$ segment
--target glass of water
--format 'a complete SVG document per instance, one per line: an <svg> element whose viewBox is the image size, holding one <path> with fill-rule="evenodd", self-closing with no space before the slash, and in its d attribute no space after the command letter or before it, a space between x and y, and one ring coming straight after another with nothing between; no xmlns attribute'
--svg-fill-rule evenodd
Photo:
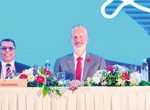
<svg viewBox="0 0 150 110"><path fill-rule="evenodd" d="M60 80L64 81L65 79L65 72L58 72L57 74L57 78Z"/></svg>

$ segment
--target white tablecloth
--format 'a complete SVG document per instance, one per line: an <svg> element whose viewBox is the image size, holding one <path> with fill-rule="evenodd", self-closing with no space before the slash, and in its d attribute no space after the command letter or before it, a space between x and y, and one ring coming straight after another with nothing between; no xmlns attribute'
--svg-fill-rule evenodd
<svg viewBox="0 0 150 110"><path fill-rule="evenodd" d="M0 88L0 110L150 110L150 87L84 87L80 88L73 93L71 92L73 91L65 91L61 97L55 95L43 97L41 88L17 88L14 87L10 88ZM66 88L62 88L60 89L66 90Z"/></svg>

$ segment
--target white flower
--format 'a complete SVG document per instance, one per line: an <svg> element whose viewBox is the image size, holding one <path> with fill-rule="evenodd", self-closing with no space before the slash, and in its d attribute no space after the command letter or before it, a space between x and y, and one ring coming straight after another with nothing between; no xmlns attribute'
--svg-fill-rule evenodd
<svg viewBox="0 0 150 110"><path fill-rule="evenodd" d="M121 78L118 78L117 81L118 81L117 84L119 85L123 85L125 82L126 81Z"/></svg>
<svg viewBox="0 0 150 110"><path fill-rule="evenodd" d="M103 86L105 86L107 84L106 80L100 84Z"/></svg>
<svg viewBox="0 0 150 110"><path fill-rule="evenodd" d="M142 78L141 74L137 72L132 72L134 73L131 73L130 77L130 81L135 84L139 84L141 82Z"/></svg>
<svg viewBox="0 0 150 110"><path fill-rule="evenodd" d="M121 72L121 73L126 71L128 69L126 67L118 65L117 63L116 65L112 66L114 67L118 70L117 71Z"/></svg>
<svg viewBox="0 0 150 110"><path fill-rule="evenodd" d="M102 81L106 80L106 77L102 74L100 74L100 81Z"/></svg>
<svg viewBox="0 0 150 110"><path fill-rule="evenodd" d="M92 77L93 82L96 84L100 83L100 78L98 77Z"/></svg>
<svg viewBox="0 0 150 110"><path fill-rule="evenodd" d="M28 79L29 82L33 82L35 79L34 75L29 75L27 79Z"/></svg>
<svg viewBox="0 0 150 110"><path fill-rule="evenodd" d="M24 74L31 75L33 74L33 68L28 68L30 69L26 69L20 74Z"/></svg>
<svg viewBox="0 0 150 110"><path fill-rule="evenodd" d="M106 78L107 77L103 76L103 72L108 72L105 70L98 70L94 75L93 77L98 77L100 80L101 81L105 80Z"/></svg>
<svg viewBox="0 0 150 110"><path fill-rule="evenodd" d="M61 85L64 83L62 82L64 81L60 80L57 82Z"/></svg>
<svg viewBox="0 0 150 110"><path fill-rule="evenodd" d="M94 77L99 77L100 79L100 74L101 73L97 72L94 74Z"/></svg>

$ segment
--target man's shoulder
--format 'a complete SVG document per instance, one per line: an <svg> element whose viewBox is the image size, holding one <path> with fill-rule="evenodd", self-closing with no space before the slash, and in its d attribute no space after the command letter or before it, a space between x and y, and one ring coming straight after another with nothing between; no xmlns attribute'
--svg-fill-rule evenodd
<svg viewBox="0 0 150 110"><path fill-rule="evenodd" d="M92 58L101 59L104 58L99 55L93 53L87 52L87 54Z"/></svg>
<svg viewBox="0 0 150 110"><path fill-rule="evenodd" d="M32 67L30 66L25 64L15 61L15 66L17 66L28 69L28 68Z"/></svg>
<svg viewBox="0 0 150 110"><path fill-rule="evenodd" d="M150 63L150 57L146 59L147 63Z"/></svg>
<svg viewBox="0 0 150 110"><path fill-rule="evenodd" d="M69 54L68 54L64 56L57 58L58 61L61 61L69 59L73 57L73 54L71 53Z"/></svg>

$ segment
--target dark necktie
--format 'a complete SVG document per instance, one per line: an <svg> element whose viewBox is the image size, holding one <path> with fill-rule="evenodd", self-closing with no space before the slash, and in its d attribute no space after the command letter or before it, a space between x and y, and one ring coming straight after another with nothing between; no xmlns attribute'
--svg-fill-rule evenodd
<svg viewBox="0 0 150 110"><path fill-rule="evenodd" d="M82 61L81 63L82 57L78 57L77 60L76 73L76 80L80 80L81 78L82 66Z"/></svg>
<svg viewBox="0 0 150 110"><path fill-rule="evenodd" d="M11 68L11 64L6 64L6 74L5 79L9 79L7 78L12 79L12 73Z"/></svg>

